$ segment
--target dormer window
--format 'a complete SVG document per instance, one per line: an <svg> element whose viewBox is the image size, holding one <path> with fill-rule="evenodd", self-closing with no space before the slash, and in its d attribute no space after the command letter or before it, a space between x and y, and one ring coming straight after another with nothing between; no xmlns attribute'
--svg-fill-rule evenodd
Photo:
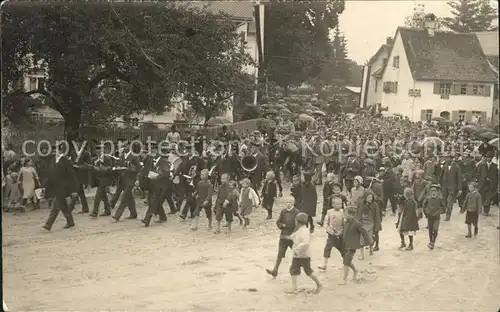
<svg viewBox="0 0 500 312"><path fill-rule="evenodd" d="M394 56L393 59L393 68L399 68L399 56Z"/></svg>

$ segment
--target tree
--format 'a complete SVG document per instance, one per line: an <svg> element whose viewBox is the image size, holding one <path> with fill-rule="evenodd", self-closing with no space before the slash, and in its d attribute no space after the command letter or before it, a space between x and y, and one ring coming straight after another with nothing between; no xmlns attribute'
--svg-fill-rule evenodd
<svg viewBox="0 0 500 312"><path fill-rule="evenodd" d="M442 26L442 19L441 19L437 17L432 13L425 13L424 9L424 5L417 5L414 7L414 11L412 15L405 18L405 27L413 28L418 29L424 29L425 27L425 23L426 19L432 17L436 23L437 30L439 30Z"/></svg>
<svg viewBox="0 0 500 312"><path fill-rule="evenodd" d="M327 2L321 1L273 1L266 4L264 46L265 50L264 61L264 70L269 81L275 83L283 89L286 97L289 87L299 85L307 80L320 75L325 60L329 63L331 43L329 37L329 31L338 25L338 15L344 11L344 0L332 0Z"/></svg>
<svg viewBox="0 0 500 312"><path fill-rule="evenodd" d="M28 6L22 3L11 2L3 6L2 15L3 55L9 56L2 59L2 100L15 96L25 96L37 93L49 99L52 106L63 115L68 139L76 137L84 116L91 118L95 112L102 112L126 114L134 112L147 113L162 112L171 106L172 97L183 95L196 109L204 112L216 110L221 103L241 87L243 67L251 63L250 56L242 52L239 37L235 32L235 25L224 15L171 3L160 6L156 4L69 3L61 4L32 3ZM25 92L17 85L32 63L42 59L48 78L43 89Z"/></svg>
<svg viewBox="0 0 500 312"><path fill-rule="evenodd" d="M474 32L494 30L496 28L492 23L498 19L498 10L492 6L489 0L454 0L456 1L447 2L451 9L451 13L454 17L448 17L443 19L443 24L450 29L457 32Z"/></svg>

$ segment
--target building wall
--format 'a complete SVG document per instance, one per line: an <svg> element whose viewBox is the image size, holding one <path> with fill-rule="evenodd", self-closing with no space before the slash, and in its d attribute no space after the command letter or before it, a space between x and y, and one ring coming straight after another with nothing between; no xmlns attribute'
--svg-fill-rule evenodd
<svg viewBox="0 0 500 312"><path fill-rule="evenodd" d="M414 82L407 59L406 60L405 52L399 31L395 36L392 49L388 58L387 65L383 75L381 90L381 99L382 107L387 107L386 115L400 114L406 116L413 120L419 120L415 116L420 117L420 112L417 113L412 107L413 102L413 98L408 95L408 90L414 87ZM384 85L388 83L397 83L397 92L386 92L384 89ZM399 66L395 67L393 63L395 57L399 57Z"/></svg>
<svg viewBox="0 0 500 312"><path fill-rule="evenodd" d="M372 75L378 70L384 66L384 60L388 57L386 51L381 51L379 56L373 63L370 70L371 74L369 78L369 83L367 95L367 106L374 105L378 103L381 103L382 99L382 79L378 79Z"/></svg>

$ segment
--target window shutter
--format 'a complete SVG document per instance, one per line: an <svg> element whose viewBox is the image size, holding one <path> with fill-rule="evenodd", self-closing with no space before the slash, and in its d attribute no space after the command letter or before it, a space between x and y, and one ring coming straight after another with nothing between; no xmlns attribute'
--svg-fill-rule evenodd
<svg viewBox="0 0 500 312"><path fill-rule="evenodd" d="M490 97L491 95L491 86L489 85L485 85L484 88L484 96L486 97Z"/></svg>
<svg viewBox="0 0 500 312"><path fill-rule="evenodd" d="M472 111L466 111L464 115L465 118L463 119L467 122L471 122L472 120Z"/></svg>
<svg viewBox="0 0 500 312"><path fill-rule="evenodd" d="M451 117L451 121L455 122L458 121L459 115L459 111L452 111Z"/></svg>
<svg viewBox="0 0 500 312"><path fill-rule="evenodd" d="M436 82L435 81L434 86L433 94L440 94L440 83Z"/></svg>
<svg viewBox="0 0 500 312"><path fill-rule="evenodd" d="M473 86L471 84L467 84L467 89L466 87L467 93L466 91L467 95L473 95Z"/></svg>
<svg viewBox="0 0 500 312"><path fill-rule="evenodd" d="M427 113L426 115L427 111L428 110L421 110L421 121L426 121L427 119L426 120Z"/></svg>
<svg viewBox="0 0 500 312"><path fill-rule="evenodd" d="M398 81L394 82L394 92L397 93L398 91L398 82L396 82Z"/></svg>

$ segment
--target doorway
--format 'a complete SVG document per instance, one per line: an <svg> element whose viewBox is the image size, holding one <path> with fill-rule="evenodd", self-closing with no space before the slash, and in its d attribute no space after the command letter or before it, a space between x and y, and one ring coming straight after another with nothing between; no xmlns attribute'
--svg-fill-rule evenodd
<svg viewBox="0 0 500 312"><path fill-rule="evenodd" d="M450 120L450 112L446 111L444 111L440 113L440 117L441 117L447 120Z"/></svg>

